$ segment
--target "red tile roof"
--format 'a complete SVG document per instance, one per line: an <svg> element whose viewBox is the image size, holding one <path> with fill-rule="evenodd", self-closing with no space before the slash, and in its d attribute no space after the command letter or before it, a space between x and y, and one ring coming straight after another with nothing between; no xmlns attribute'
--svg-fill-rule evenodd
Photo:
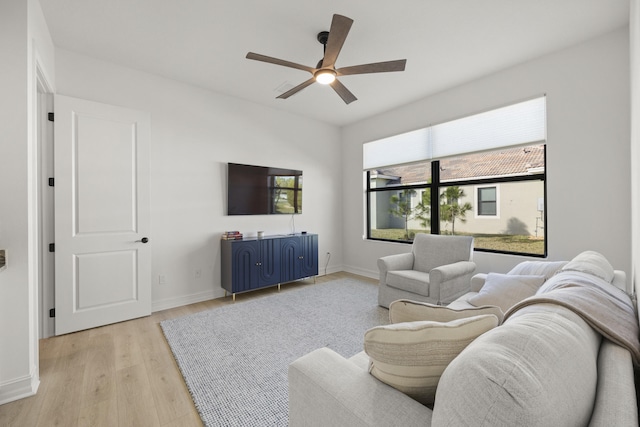
<svg viewBox="0 0 640 427"><path fill-rule="evenodd" d="M525 175L533 171L540 172L544 170L544 145L533 146L505 149L497 151L478 153L440 160L440 181L473 179L491 177ZM405 165L377 169L374 173L388 177L389 183L402 184L415 184L428 182L431 175L431 167L429 161L424 163Z"/></svg>

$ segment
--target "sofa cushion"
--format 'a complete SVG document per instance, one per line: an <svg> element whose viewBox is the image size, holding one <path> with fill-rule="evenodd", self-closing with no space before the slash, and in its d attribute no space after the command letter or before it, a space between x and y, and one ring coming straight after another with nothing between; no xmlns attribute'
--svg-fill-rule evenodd
<svg viewBox="0 0 640 427"><path fill-rule="evenodd" d="M478 307L488 305L496 306L500 307L503 312L506 312L510 307L528 297L533 296L540 287L546 280L546 276L536 275L519 275L509 274L489 273L487 277L484 285L477 295L469 298L468 302L472 305Z"/></svg>
<svg viewBox="0 0 640 427"><path fill-rule="evenodd" d="M433 404L435 393L441 374L450 362L475 338L498 325L498 320L495 315L487 314L460 319L445 323L429 321L406 322L372 328L365 333L364 349L370 358L369 371L373 376L422 403L429 406Z"/></svg>
<svg viewBox="0 0 640 427"><path fill-rule="evenodd" d="M614 269L606 258L598 252L592 251L585 251L578 255L574 258L562 268L562 271L577 271L593 275L602 279L609 283L613 282L614 274Z"/></svg>
<svg viewBox="0 0 640 427"><path fill-rule="evenodd" d="M429 273L425 273L417 270L398 270L394 271L388 271L386 281L388 286L425 296L429 296Z"/></svg>
<svg viewBox="0 0 640 427"><path fill-rule="evenodd" d="M567 264L567 261L556 261L552 262L548 261L525 261L520 263L506 274L521 275L540 275L545 276L547 280Z"/></svg>
<svg viewBox="0 0 640 427"><path fill-rule="evenodd" d="M428 321L445 322L485 314L494 314L498 319L498 324L502 323L504 316L503 310L496 306L470 307L468 308L458 309L422 302L415 301L404 299L400 299L391 303L389 307L389 319L391 323L395 323L430 320Z"/></svg>
<svg viewBox="0 0 640 427"><path fill-rule="evenodd" d="M584 426L589 424L595 397L598 380L597 365L600 337L580 316L563 307L549 304L540 304L521 309L500 326L483 335L470 344L457 358L453 360L442 375L437 392L432 425L517 426Z"/></svg>

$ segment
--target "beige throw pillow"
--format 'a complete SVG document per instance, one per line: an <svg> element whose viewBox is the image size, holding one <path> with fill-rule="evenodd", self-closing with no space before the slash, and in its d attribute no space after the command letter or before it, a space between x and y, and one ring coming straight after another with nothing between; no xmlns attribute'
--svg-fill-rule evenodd
<svg viewBox="0 0 640 427"><path fill-rule="evenodd" d="M422 302L404 299L400 299L392 302L389 306L389 319L391 323L422 321L448 322L453 320L486 314L494 314L498 319L498 324L501 324L504 317L503 311L498 306L490 306L476 307L461 309L453 309L448 307Z"/></svg>
<svg viewBox="0 0 640 427"><path fill-rule="evenodd" d="M529 275L515 275L507 274L489 273L487 277L484 285L478 294L468 299L469 304L478 307L488 305L499 306L504 313L512 306L528 297L533 296L536 292L546 280L545 276Z"/></svg>
<svg viewBox="0 0 640 427"><path fill-rule="evenodd" d="M487 314L460 319L445 323L430 321L406 322L372 328L365 333L364 348L370 358L369 371L374 377L404 393L423 404L432 407L434 403L436 388L442 373L451 361L470 343L477 337L498 325L498 318L491 314Z"/></svg>

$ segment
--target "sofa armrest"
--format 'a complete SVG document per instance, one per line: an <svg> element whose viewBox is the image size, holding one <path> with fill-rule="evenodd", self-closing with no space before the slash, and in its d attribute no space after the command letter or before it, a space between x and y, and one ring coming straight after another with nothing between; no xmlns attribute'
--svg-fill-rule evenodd
<svg viewBox="0 0 640 427"><path fill-rule="evenodd" d="M627 284L626 279L626 272L619 270L614 270L614 276L612 282L613 285L624 291L629 295L633 295L632 285L631 287Z"/></svg>
<svg viewBox="0 0 640 427"><path fill-rule="evenodd" d="M486 279L488 275L485 273L479 273L474 275L471 279L471 289L469 289L473 292L480 292L485 283Z"/></svg>
<svg viewBox="0 0 640 427"><path fill-rule="evenodd" d="M298 359L289 366L288 376L289 380L289 427L306 426L389 426L393 425L412 426L431 426L432 411L428 408L395 389L379 381L367 372L328 348L320 348Z"/></svg>
<svg viewBox="0 0 640 427"><path fill-rule="evenodd" d="M471 276L476 268L476 264L471 261L459 261L459 262L437 267L430 271L429 296L433 297L440 303L450 302L458 296L462 295L470 290L470 282Z"/></svg>
<svg viewBox="0 0 640 427"><path fill-rule="evenodd" d="M638 411L634 378L634 371L630 352L606 339L603 338L598 356L598 381L596 398L592 415L589 425L591 427L620 426L638 426Z"/></svg>

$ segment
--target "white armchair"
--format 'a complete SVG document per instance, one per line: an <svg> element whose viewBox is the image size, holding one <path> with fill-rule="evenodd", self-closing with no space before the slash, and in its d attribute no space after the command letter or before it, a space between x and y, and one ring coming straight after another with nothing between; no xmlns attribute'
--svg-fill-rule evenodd
<svg viewBox="0 0 640 427"><path fill-rule="evenodd" d="M408 299L441 305L449 303L470 290L470 281L476 267L472 260L473 250L473 236L448 236L419 233L415 235L411 252L383 257L378 260L380 278L378 301L380 306L388 307L391 302L400 299Z"/></svg>

